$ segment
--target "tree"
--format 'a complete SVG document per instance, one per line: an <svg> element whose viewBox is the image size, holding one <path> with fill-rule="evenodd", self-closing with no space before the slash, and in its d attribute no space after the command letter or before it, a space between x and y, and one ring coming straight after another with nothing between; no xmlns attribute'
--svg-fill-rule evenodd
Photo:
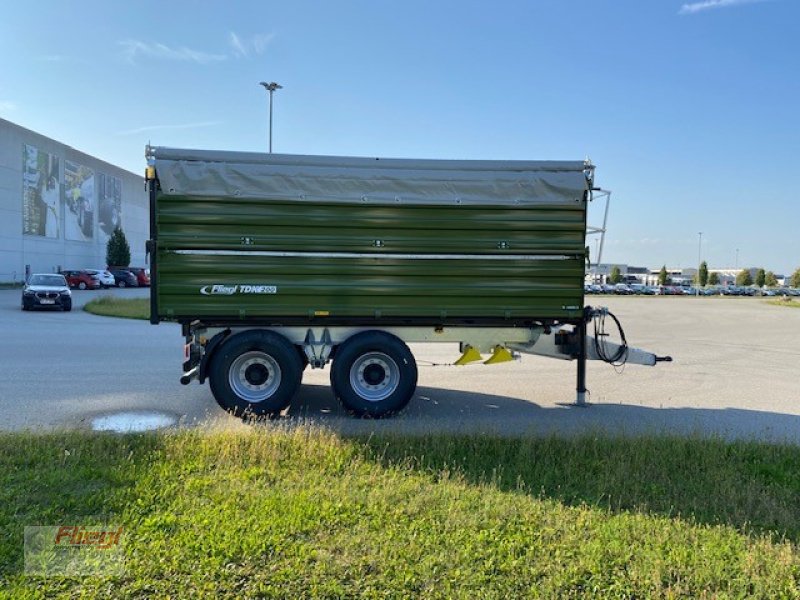
<svg viewBox="0 0 800 600"><path fill-rule="evenodd" d="M707 286L709 276L708 269L707 261L703 261L700 265L698 273L698 282L701 287Z"/></svg>
<svg viewBox="0 0 800 600"><path fill-rule="evenodd" d="M735 282L737 286L747 286L752 285L753 282L750 273L748 269L744 269L737 274Z"/></svg>
<svg viewBox="0 0 800 600"><path fill-rule="evenodd" d="M796 269L798 270L795 270L791 277L790 282L791 286L794 288L800 288L800 268Z"/></svg>
<svg viewBox="0 0 800 600"><path fill-rule="evenodd" d="M755 279L755 284L759 287L763 287L765 284L766 274L764 268L758 268Z"/></svg>
<svg viewBox="0 0 800 600"><path fill-rule="evenodd" d="M775 287L779 284L775 275L772 271L767 271L765 277L765 285L769 287Z"/></svg>
<svg viewBox="0 0 800 600"><path fill-rule="evenodd" d="M619 267L615 265L612 269L609 277L609 281L613 284L619 284L622 280L622 276Z"/></svg>
<svg viewBox="0 0 800 600"><path fill-rule="evenodd" d="M123 231L120 226L117 226L110 237L107 244L106 262L108 266L126 267L130 265L130 247Z"/></svg>
<svg viewBox="0 0 800 600"><path fill-rule="evenodd" d="M661 269L658 276L658 284L663 286L668 284L669 282L669 278L667 272L665 264Z"/></svg>
<svg viewBox="0 0 800 600"><path fill-rule="evenodd" d="M720 280L719 279L719 274L715 272L709 273L708 284L714 286L719 285Z"/></svg>

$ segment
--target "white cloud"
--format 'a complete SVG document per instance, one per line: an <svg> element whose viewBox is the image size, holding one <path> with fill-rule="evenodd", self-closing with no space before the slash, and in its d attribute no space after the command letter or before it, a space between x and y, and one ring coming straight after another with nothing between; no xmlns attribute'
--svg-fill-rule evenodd
<svg viewBox="0 0 800 600"><path fill-rule="evenodd" d="M56 54L46 55L38 56L36 60L47 63L70 64L89 64L89 60L75 56Z"/></svg>
<svg viewBox="0 0 800 600"><path fill-rule="evenodd" d="M274 34L258 34L253 36L252 43L256 54L262 54L265 50L267 46L273 39L275 37Z"/></svg>
<svg viewBox="0 0 800 600"><path fill-rule="evenodd" d="M239 57L247 57L248 53L247 49L242 41L239 37L235 32L230 32L230 43L233 48L235 55Z"/></svg>
<svg viewBox="0 0 800 600"><path fill-rule="evenodd" d="M195 50L185 47L172 47L159 43L149 43L136 40L124 40L119 43L123 48L123 53L129 62L134 63L139 56L157 59L194 62L200 64L207 64L226 60L227 56L223 54L213 54Z"/></svg>
<svg viewBox="0 0 800 600"><path fill-rule="evenodd" d="M247 58L252 54L259 55L263 54L267 47L274 37L274 34L256 34L249 38L243 38L234 32L230 32L229 41L233 49L234 56L241 58Z"/></svg>
<svg viewBox="0 0 800 600"><path fill-rule="evenodd" d="M201 128L206 127L210 127L222 124L222 121L206 121L204 122L198 122L181 124L161 125L151 125L123 131L117 132L117 135L133 135L155 131L170 130L179 130Z"/></svg>
<svg viewBox="0 0 800 600"><path fill-rule="evenodd" d="M737 5L748 4L766 1L764 0L705 0L701 1L682 4L678 14L693 14L707 10L723 8Z"/></svg>

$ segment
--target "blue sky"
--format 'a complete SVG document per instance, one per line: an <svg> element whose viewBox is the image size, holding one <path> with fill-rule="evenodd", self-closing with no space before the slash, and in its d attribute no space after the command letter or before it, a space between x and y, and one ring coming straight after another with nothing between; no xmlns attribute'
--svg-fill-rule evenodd
<svg viewBox="0 0 800 600"><path fill-rule="evenodd" d="M96 2L75 0L6 3L0 23L0 116L138 173L144 169L144 144L258 151L267 145L267 96L258 81L279 81L285 88L275 93L273 143L275 152L405 157L512 159L591 159L597 166L597 184L613 191L604 261L645 266L697 266L699 231L703 232L702 256L714 267L733 267L738 253L738 266L760 266L785 274L800 266L800 209L795 182L800 166L800 25L800 3L796 0L562 0L515 2L429 1L293 2Z"/></svg>

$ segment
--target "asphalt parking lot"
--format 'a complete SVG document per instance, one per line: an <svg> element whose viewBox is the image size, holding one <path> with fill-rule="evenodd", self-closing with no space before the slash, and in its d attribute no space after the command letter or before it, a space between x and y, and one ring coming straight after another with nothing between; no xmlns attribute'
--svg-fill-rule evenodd
<svg viewBox="0 0 800 600"><path fill-rule="evenodd" d="M426 363L451 363L459 356L456 345L418 344L411 346L420 363L419 388L409 408L397 417L381 421L354 420L341 412L328 387L329 370L306 371L300 392L279 424L316 423L343 432L396 431L408 432L459 431L516 434L565 434L597 430L620 434L647 432L690 434L800 442L800 310L771 306L759 298L588 297L590 303L608 305L622 321L630 345L673 356L674 362L651 367L628 365L620 373L604 363L589 363L590 408L568 406L575 399L575 363L530 356L500 365L430 366ZM91 428L95 420L125 411L141 416L160 415L181 426L246 427L217 408L207 385L179 385L183 341L177 325L98 317L79 310L88 299L107 293L125 297L147 296L147 289L74 292L74 312L22 312L19 307L19 290L0 290L0 369L0 429Z"/></svg>

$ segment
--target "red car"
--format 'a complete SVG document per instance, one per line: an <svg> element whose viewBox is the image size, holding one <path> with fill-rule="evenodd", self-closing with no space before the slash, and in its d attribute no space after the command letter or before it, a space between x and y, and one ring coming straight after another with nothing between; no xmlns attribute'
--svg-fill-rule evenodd
<svg viewBox="0 0 800 600"><path fill-rule="evenodd" d="M81 290L90 289L98 289L102 286L100 280L87 272L82 270L64 270L59 273L64 276L70 288L77 288Z"/></svg>
<svg viewBox="0 0 800 600"><path fill-rule="evenodd" d="M137 279L138 285L141 287L146 287L150 286L150 281L149 270L145 268L137 267L127 267L126 269L135 275Z"/></svg>

